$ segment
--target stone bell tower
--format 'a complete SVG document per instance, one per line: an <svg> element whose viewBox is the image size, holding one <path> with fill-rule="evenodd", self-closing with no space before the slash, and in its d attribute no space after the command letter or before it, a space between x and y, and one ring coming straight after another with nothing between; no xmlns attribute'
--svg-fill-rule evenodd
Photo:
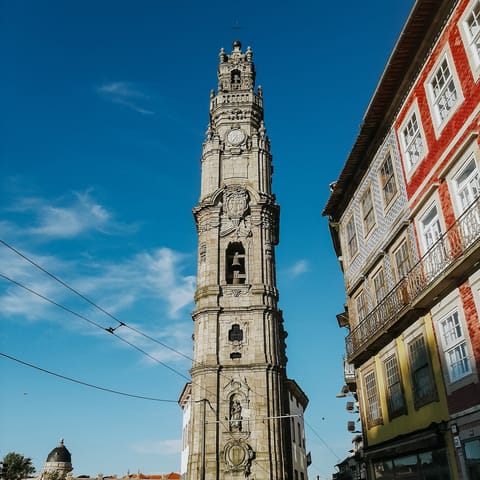
<svg viewBox="0 0 480 480"><path fill-rule="evenodd" d="M272 159L264 122L263 97L260 85L255 91L255 71L250 47L243 53L240 42L236 41L229 56L221 48L218 70L218 90L210 94L210 119L201 159L201 191L199 205L193 209L198 235L198 271L194 313L194 359L191 371L191 383L187 385L180 400L184 413L184 444L182 472L185 480L254 479L294 479L291 419L302 415L291 415L292 381L286 378L285 333L281 311L278 307L275 265L275 248L279 239L279 208L272 193ZM306 467L300 478L306 478Z"/></svg>

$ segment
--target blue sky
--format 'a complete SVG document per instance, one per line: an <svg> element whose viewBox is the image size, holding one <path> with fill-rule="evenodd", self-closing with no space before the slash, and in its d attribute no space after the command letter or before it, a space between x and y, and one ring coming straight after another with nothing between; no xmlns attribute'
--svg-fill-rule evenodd
<svg viewBox="0 0 480 480"><path fill-rule="evenodd" d="M281 208L280 244L277 250L278 283L287 332L288 375L299 383L311 400L307 412L307 448L313 452L309 478L330 478L335 463L347 456L352 436L346 430L346 421L353 419L345 410L345 401L335 398L343 383L342 358L345 332L339 329L334 315L342 310L344 299L342 276L331 245L326 219L321 217L330 182L336 179L358 133L362 117L413 1L366 0L337 3L302 0L296 2L98 1L0 1L0 104L0 238L122 321L186 355L191 357L193 324L190 316L196 275L196 234L191 210L199 200L201 147L208 121L209 91L217 86L216 71L221 46L229 53L234 38L253 49L258 82L264 89L265 121L274 159L274 190ZM181 411L175 402L156 402L116 395L63 380L0 356L0 456L14 450L32 458L38 471L61 437L73 455L74 474L179 471L180 464ZM107 389L173 401L181 393L191 362L123 326L115 332L151 357L82 319L0 277L0 352L50 371ZM0 243L0 273L107 329L118 323L84 301Z"/></svg>

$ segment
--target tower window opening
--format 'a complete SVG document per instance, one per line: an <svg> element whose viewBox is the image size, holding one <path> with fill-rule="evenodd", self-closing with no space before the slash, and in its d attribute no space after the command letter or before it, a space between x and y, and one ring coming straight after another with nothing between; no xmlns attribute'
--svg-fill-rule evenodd
<svg viewBox="0 0 480 480"><path fill-rule="evenodd" d="M229 341L242 341L243 339L243 331L238 324L233 324L231 328L228 333L228 337Z"/></svg>
<svg viewBox="0 0 480 480"><path fill-rule="evenodd" d="M233 70L231 73L231 84L237 86L239 86L241 83L241 74L239 70Z"/></svg>
<svg viewBox="0 0 480 480"><path fill-rule="evenodd" d="M233 352L230 354L230 358L233 359L240 359L241 357L242 356L240 352Z"/></svg>
<svg viewBox="0 0 480 480"><path fill-rule="evenodd" d="M245 256L245 251L242 244L240 242L236 242L229 245L227 249L226 256L226 284L239 285L246 283Z"/></svg>

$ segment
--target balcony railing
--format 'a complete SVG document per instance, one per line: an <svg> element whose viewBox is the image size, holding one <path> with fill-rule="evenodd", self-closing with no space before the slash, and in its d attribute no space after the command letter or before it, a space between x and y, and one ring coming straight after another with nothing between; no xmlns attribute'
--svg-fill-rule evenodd
<svg viewBox="0 0 480 480"><path fill-rule="evenodd" d="M346 347L348 362L358 363L359 357L368 349L371 355L376 343L380 349L383 345L379 340L383 334L397 325L403 318L407 318L409 313L421 311L425 312L432 307L440 294L444 294L458 285L458 278L471 272L473 268L478 268L477 264L480 260L478 244L480 237L480 197L460 216L457 220L432 246L405 276L351 332L346 339Z"/></svg>

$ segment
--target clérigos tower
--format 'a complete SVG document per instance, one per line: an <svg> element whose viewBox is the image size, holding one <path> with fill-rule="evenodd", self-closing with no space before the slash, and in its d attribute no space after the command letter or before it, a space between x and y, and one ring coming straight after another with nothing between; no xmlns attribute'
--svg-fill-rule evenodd
<svg viewBox="0 0 480 480"><path fill-rule="evenodd" d="M198 267L194 319L194 359L191 371L191 383L187 385L180 399L184 414L184 440L182 470L185 480L253 479L284 480L306 480L306 461L302 414L308 400L297 384L286 376L285 333L281 311L278 307L275 262L275 248L279 240L279 207L272 192L272 160L269 141L265 130L262 87L255 88L255 70L250 47L243 53L240 42L236 41L230 54L221 49L219 57L217 94L212 90L210 97L210 118L201 159L201 191L199 204L194 209L198 238Z"/></svg>

